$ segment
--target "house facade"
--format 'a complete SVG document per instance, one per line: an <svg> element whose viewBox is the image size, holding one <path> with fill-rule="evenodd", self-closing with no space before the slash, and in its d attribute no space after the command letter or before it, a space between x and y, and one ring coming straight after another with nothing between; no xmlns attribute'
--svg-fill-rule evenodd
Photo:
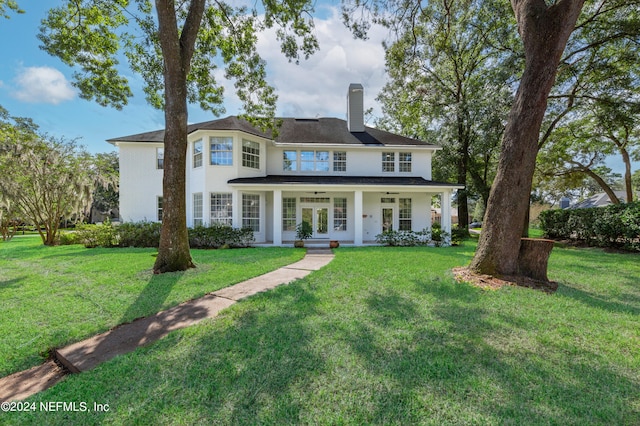
<svg viewBox="0 0 640 426"><path fill-rule="evenodd" d="M312 242L337 240L344 244L361 245L375 242L375 236L386 230L421 230L431 227L432 196L441 196L442 228L451 232L451 194L462 186L431 181L431 156L441 147L425 142L364 126L363 88L360 84L350 84L347 97L347 120L332 118L303 119L283 118L276 137L272 137L240 118L233 116L189 126L186 184L188 226L219 224L253 228L256 243L279 245L293 244L296 225L304 221L311 223L313 230ZM107 141L118 147L120 159L120 217L122 221L161 220L163 207L162 184L164 155L163 130L116 138Z"/></svg>

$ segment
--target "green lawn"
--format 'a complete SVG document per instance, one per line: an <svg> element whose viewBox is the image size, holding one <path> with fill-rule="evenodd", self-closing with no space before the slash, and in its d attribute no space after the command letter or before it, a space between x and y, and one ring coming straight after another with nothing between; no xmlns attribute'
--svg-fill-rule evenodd
<svg viewBox="0 0 640 426"><path fill-rule="evenodd" d="M469 241L462 247L440 248L339 248L333 263L301 280L237 303L215 319L171 334L157 343L111 361L90 372L71 376L50 390L30 398L28 402L68 401L109 404L108 413L45 412L4 414L2 419L12 424L386 424L638 425L640 420L640 255L608 254L598 250L553 249L549 277L560 282L558 291L552 295L513 286L490 292L453 281L450 268L468 263L476 246Z"/></svg>
<svg viewBox="0 0 640 426"><path fill-rule="evenodd" d="M292 263L303 257L305 251L292 249L192 250L192 256L199 267L182 273L152 275L155 249L86 249L80 245L53 247L43 246L38 236L16 236L12 241L0 243L0 328L2 335L0 342L0 377L41 363L48 349L65 345L104 331L118 324L152 314L185 301Z"/></svg>

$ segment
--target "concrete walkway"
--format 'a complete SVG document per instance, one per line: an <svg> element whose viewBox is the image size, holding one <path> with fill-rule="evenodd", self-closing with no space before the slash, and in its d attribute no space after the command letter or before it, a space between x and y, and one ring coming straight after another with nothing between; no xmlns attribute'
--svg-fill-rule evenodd
<svg viewBox="0 0 640 426"><path fill-rule="evenodd" d="M70 372L75 373L89 370L118 355L130 352L141 346L146 345L166 336L169 332L195 324L206 318L215 317L222 310L242 299L304 277L328 264L334 257L330 249L308 249L304 259L266 274L208 294L201 298L189 301L149 317L142 318L129 323L120 325L106 332L88 339L54 351L54 358ZM21 400L52 386L64 378L66 372L51 360L44 364L0 379L0 402Z"/></svg>

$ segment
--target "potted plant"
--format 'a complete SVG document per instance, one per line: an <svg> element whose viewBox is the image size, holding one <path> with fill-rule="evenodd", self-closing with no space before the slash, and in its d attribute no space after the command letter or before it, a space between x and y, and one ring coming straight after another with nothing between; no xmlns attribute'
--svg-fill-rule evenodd
<svg viewBox="0 0 640 426"><path fill-rule="evenodd" d="M307 221L303 221L296 226L296 241L294 242L294 246L299 248L300 247L304 247L304 241L312 236L313 232L311 225Z"/></svg>

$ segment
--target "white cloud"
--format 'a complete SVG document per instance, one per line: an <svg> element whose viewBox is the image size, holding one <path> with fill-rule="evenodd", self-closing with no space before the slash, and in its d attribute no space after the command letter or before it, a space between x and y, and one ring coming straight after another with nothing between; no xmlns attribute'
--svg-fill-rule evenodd
<svg viewBox="0 0 640 426"><path fill-rule="evenodd" d="M278 96L278 114L282 116L305 117L329 117L346 118L346 96L349 83L362 83L365 89L364 96L365 108L374 108L374 115L380 115L380 108L375 100L385 82L385 65L384 50L381 44L387 34L387 30L381 27L373 27L369 34L369 40L356 40L342 22L339 11L335 8L331 8L331 12L326 19L315 18L315 33L321 49L307 60L302 59L298 65L287 60L282 53L273 29L261 35L258 44L258 50L267 62L268 78L269 83L275 86ZM230 97L232 89L226 92L226 103L229 107L228 112L235 115Z"/></svg>
<svg viewBox="0 0 640 426"><path fill-rule="evenodd" d="M31 103L47 103L56 105L62 102L75 98L76 92L61 72L54 68L48 67L28 67L21 70L20 74L15 79L16 89L12 94L15 98L21 101Z"/></svg>

